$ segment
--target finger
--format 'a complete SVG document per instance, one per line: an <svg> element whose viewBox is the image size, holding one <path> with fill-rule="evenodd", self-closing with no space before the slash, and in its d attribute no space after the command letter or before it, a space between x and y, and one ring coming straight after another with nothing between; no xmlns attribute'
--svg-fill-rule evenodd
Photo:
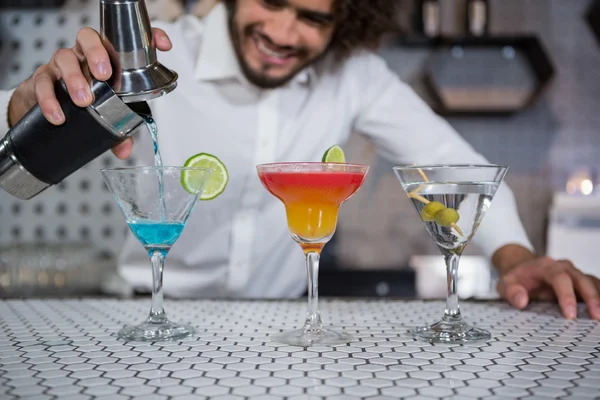
<svg viewBox="0 0 600 400"><path fill-rule="evenodd" d="M162 51L167 51L171 49L172 47L172 43L169 38L167 34L161 29L157 28L153 28L152 30L153 38L155 42L157 49L158 49Z"/></svg>
<svg viewBox="0 0 600 400"><path fill-rule="evenodd" d="M577 305L573 282L568 272L564 262L558 262L554 264L550 273L543 275L546 282L553 288L556 295L563 314L567 319L574 319L577 315Z"/></svg>
<svg viewBox="0 0 600 400"><path fill-rule="evenodd" d="M55 125L60 125L66 120L55 94L54 85L55 77L48 66L42 66L35 72L33 76L35 96L42 112L45 118L51 123Z"/></svg>
<svg viewBox="0 0 600 400"><path fill-rule="evenodd" d="M509 302L513 307L520 309L524 309L527 305L529 301L529 298L527 290L525 287L515 282L510 282L510 279L506 280L501 280L498 285L498 290L501 296Z"/></svg>
<svg viewBox="0 0 600 400"><path fill-rule="evenodd" d="M112 69L109 56L107 51L103 44L99 34L94 30L90 28L83 28L78 33L74 50L81 61L84 59L87 60L88 65L93 76L97 79L103 81L107 80L112 75Z"/></svg>
<svg viewBox="0 0 600 400"><path fill-rule="evenodd" d="M595 286L593 282L589 277L578 271L574 272L574 276L575 286L579 295L585 303L587 308L590 315L593 319L600 320L600 297L598 291Z"/></svg>
<svg viewBox="0 0 600 400"><path fill-rule="evenodd" d="M71 49L59 49L53 58L53 67L58 71L57 75L63 79L67 87L70 96L74 103L80 107L85 107L92 103L92 95L87 81L83 74L77 57Z"/></svg>
<svg viewBox="0 0 600 400"><path fill-rule="evenodd" d="M591 275L586 275L592 282L593 283L595 287L598 292L599 294L600 292L600 279L597 278Z"/></svg>
<svg viewBox="0 0 600 400"><path fill-rule="evenodd" d="M127 139L116 146L112 148L112 151L115 156L120 159L127 159L131 154L133 146L133 139L131 138L127 138Z"/></svg>

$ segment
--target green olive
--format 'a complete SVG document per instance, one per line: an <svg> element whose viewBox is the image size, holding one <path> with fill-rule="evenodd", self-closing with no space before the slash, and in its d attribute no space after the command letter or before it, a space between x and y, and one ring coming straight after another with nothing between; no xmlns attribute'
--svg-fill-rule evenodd
<svg viewBox="0 0 600 400"><path fill-rule="evenodd" d="M459 220L459 213L455 209L451 208L445 208L438 211L435 216L435 220L439 225L444 226L450 226L455 223Z"/></svg>
<svg viewBox="0 0 600 400"><path fill-rule="evenodd" d="M440 211L444 209L445 209L445 207L442 203L433 201L429 203L422 208L420 212L420 215L423 221L434 221L436 218L436 214Z"/></svg>

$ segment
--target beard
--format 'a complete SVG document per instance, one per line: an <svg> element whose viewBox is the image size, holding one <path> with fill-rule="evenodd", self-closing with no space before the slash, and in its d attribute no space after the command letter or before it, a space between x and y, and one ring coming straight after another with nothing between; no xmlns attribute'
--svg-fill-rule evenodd
<svg viewBox="0 0 600 400"><path fill-rule="evenodd" d="M233 10L234 5L228 8L228 26L230 36L239 65L246 79L251 83L261 89L273 89L285 85L297 75L301 71L313 63L323 55L323 53L311 59L307 50L302 48L296 48L284 47L286 51L294 50L296 56L300 61L296 67L291 70L288 74L280 77L270 77L268 72L275 67L267 63L262 63L258 70L252 68L245 60L242 45L244 39L253 40L252 36L255 32L256 25L249 25L240 30L235 26L235 10ZM276 46L269 38L262 34L260 34L264 39L269 41L272 45Z"/></svg>

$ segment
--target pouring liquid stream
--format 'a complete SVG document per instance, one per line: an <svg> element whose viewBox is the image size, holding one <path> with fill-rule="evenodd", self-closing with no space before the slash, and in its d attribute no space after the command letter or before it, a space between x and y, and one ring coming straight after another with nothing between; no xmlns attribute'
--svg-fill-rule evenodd
<svg viewBox="0 0 600 400"><path fill-rule="evenodd" d="M143 114L139 114L144 120L149 131L153 142L154 154L154 162L156 167L162 167L163 165L162 159L159 148L158 141L158 130L157 125L151 115ZM163 173L162 170L158 170L159 199L160 215L160 221L165 223L166 217L166 210L164 198Z"/></svg>

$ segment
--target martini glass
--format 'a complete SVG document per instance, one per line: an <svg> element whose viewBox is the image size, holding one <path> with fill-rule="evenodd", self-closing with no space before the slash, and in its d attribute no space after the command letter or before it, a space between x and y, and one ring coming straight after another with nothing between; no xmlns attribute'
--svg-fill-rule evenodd
<svg viewBox="0 0 600 400"><path fill-rule="evenodd" d="M467 324L463 319L459 306L457 290L459 261L462 253L476 231L490 206L493 198L509 167L497 165L424 165L422 166L400 166L392 168L419 216L423 221L428 233L438 246L446 262L448 291L446 306L442 319L432 325L417 328L413 333L416 338L434 343L469 343L489 340L491 336L488 331Z"/></svg>
<svg viewBox="0 0 600 400"><path fill-rule="evenodd" d="M334 163L280 163L276 164L265 164L257 166L259 178L266 189L285 204L288 227L292 237L300 246L305 254L308 278L308 311L304 325L301 329L281 333L274 336L274 340L286 344L305 347L317 345L331 345L347 343L353 339L350 335L324 327L318 308L318 274L320 254L324 246L333 236L337 225L338 211L341 204L348 199L362 186L369 168L365 165Z"/></svg>
<svg viewBox="0 0 600 400"><path fill-rule="evenodd" d="M107 168L101 171L106 184L112 193L131 231L148 252L152 268L153 283L151 308L147 318L142 324L122 327L118 334L119 338L129 341L160 341L181 339L193 334L194 330L192 326L170 322L163 308L163 274L165 257L180 235L190 214L197 202L200 194L211 172L211 169L175 167L158 167L144 166L142 167ZM194 186L193 190L185 189L181 182L184 173L188 179L193 179Z"/></svg>

